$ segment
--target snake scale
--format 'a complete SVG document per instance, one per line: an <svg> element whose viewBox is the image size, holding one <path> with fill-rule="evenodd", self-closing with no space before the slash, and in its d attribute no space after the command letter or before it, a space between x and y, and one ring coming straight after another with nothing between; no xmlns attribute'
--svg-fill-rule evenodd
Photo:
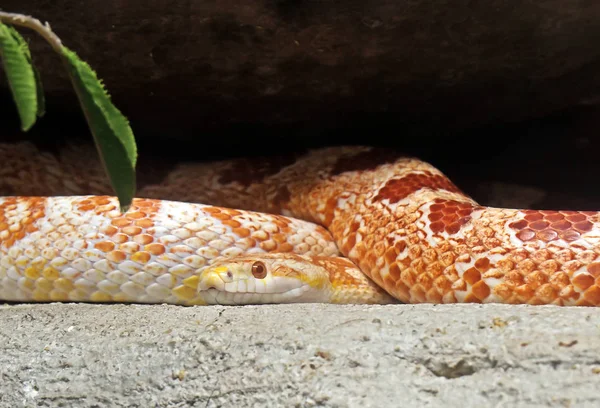
<svg viewBox="0 0 600 408"><path fill-rule="evenodd" d="M19 302L56 301L166 303L186 305L306 302L351 303L490 303L580 306L600 305L600 212L525 210L485 207L466 195L439 170L417 158L402 156L385 149L361 146L337 146L312 149L287 156L224 160L207 163L181 163L159 182L142 186L128 213L121 214L93 149L69 147L54 153L40 152L33 144L21 143L0 145L0 299Z"/></svg>

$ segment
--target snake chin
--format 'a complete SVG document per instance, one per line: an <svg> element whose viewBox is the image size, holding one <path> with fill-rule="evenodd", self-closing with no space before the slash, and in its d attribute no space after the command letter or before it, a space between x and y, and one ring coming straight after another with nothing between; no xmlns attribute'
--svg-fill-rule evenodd
<svg viewBox="0 0 600 408"><path fill-rule="evenodd" d="M232 274L231 269L217 268L206 272L202 275L198 288L198 296L208 305L238 305L259 304L292 303L323 302L327 299L322 289L312 286L303 280L291 277L269 275L262 279L257 279L235 270Z"/></svg>
<svg viewBox="0 0 600 408"><path fill-rule="evenodd" d="M222 291L214 288L199 291L199 295L208 305L242 305L259 304L292 303L303 302L307 287L303 286L286 292L278 293L251 293Z"/></svg>
<svg viewBox="0 0 600 408"><path fill-rule="evenodd" d="M322 291L320 291L303 282L290 278L275 277L271 279L272 285L271 289L251 280L243 280L215 285L213 281L211 286L201 284L198 291L198 295L209 305L238 305L261 304L294 303L306 303L321 302L325 301Z"/></svg>

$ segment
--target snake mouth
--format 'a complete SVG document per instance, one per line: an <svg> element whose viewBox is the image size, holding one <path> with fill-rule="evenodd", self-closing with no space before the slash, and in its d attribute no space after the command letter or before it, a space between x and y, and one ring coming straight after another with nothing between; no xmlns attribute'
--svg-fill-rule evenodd
<svg viewBox="0 0 600 408"><path fill-rule="evenodd" d="M233 273L229 270L221 268L204 271L201 276L197 293L207 304L230 305L262 304L271 303L285 303L302 302L304 298L314 290L310 285L297 278L270 275L261 280L241 274Z"/></svg>
<svg viewBox="0 0 600 408"><path fill-rule="evenodd" d="M240 283L236 282L226 283L218 288L214 285L199 289L198 294L207 304L224 305L239 305L258 304L281 303L290 303L301 302L302 296L313 289L310 286L301 282L297 281L288 283L296 287L294 287L279 291L243 291L232 287L231 283Z"/></svg>

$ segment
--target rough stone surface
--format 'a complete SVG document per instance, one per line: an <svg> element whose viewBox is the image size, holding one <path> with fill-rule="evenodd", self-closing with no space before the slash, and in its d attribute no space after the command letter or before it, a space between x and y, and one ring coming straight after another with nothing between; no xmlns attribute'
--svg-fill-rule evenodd
<svg viewBox="0 0 600 408"><path fill-rule="evenodd" d="M550 306L456 305L409 305L375 306L294 305L230 307L180 307L161 305L118 305L50 304L46 305L7 305L0 308L0 406L152 407L287 406L353 407L388 406L417 407L594 407L600 405L600 310L585 308L562 308Z"/></svg>
<svg viewBox="0 0 600 408"><path fill-rule="evenodd" d="M201 131L230 129L249 124L274 126L295 124L343 127L363 124L367 132L376 123L405 129L416 122L421 134L424 126L445 129L539 116L582 103L592 103L600 94L600 2L576 0L509 0L473 1L384 0L306 1L256 0L192 1L44 0L38 1L2 0L2 10L30 14L49 23L62 40L92 66L104 80L118 107L133 121L136 130L151 130L171 139L175 137L191 139L202 137ZM62 95L67 97L52 105L78 112L79 108L59 59L40 38L21 29L31 40L32 54L41 71L43 83L50 96ZM214 144L224 140L206 137ZM321 140L316 132L311 138Z"/></svg>

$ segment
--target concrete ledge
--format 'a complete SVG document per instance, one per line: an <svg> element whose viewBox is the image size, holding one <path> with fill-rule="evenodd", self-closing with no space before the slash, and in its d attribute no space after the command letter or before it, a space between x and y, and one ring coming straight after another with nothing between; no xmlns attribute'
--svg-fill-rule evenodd
<svg viewBox="0 0 600 408"><path fill-rule="evenodd" d="M296 305L186 308L177 306L52 304L0 306L0 407L42 406L117 407L323 406L328 407L490 407L600 407L600 313L599 309L486 305L409 305L375 306Z"/></svg>

